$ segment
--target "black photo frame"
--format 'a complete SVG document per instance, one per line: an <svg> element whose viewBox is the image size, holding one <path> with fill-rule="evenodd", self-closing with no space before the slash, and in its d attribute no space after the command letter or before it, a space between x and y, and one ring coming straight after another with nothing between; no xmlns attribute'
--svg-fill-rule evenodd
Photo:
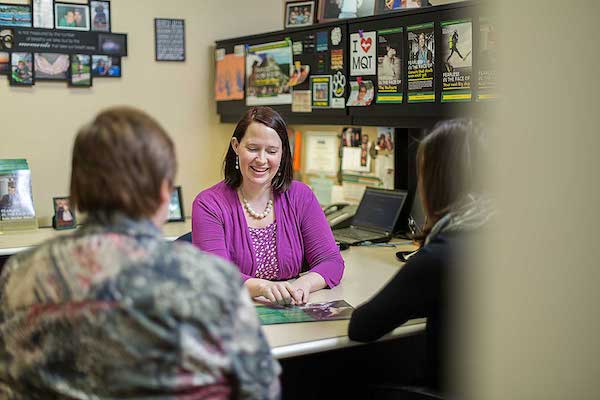
<svg viewBox="0 0 600 400"><path fill-rule="evenodd" d="M110 1L104 0L89 0L90 16L90 30L97 32L112 32L112 18L110 5ZM103 24L102 23L102 18L100 12L99 7L101 7L105 10L106 24ZM106 27L102 26L106 25Z"/></svg>
<svg viewBox="0 0 600 400"><path fill-rule="evenodd" d="M122 77L122 62L121 57L116 56L104 55L92 55L92 74L93 78L118 78ZM102 61L102 65L100 64Z"/></svg>
<svg viewBox="0 0 600 400"><path fill-rule="evenodd" d="M167 222L178 222L185 221L185 217L181 187L182 186L174 186L169 205L169 213L168 217Z"/></svg>
<svg viewBox="0 0 600 400"><path fill-rule="evenodd" d="M69 81L69 86L72 87L88 88L92 86L93 82L92 69L92 64L91 55L85 54L70 54ZM86 79L83 75L89 73L89 79ZM73 72L76 67L78 69L76 73Z"/></svg>
<svg viewBox="0 0 600 400"><path fill-rule="evenodd" d="M70 64L70 55L66 54L46 52L42 53L34 53L33 57L34 69L34 77L35 81L64 82L69 82ZM47 60L48 62L52 61L52 66L55 66L57 62L63 64L65 60L57 60L66 56L67 60L66 70L60 74L56 73L54 77L53 75L42 70L44 69L39 67L42 61L38 62L38 59L42 57L48 59L48 56L56 56L56 59L52 60Z"/></svg>
<svg viewBox="0 0 600 400"><path fill-rule="evenodd" d="M74 229L77 225L76 215L75 210L70 207L70 197L66 196L60 197L53 197L53 205L54 215L52 221L53 228L57 230Z"/></svg>
<svg viewBox="0 0 600 400"><path fill-rule="evenodd" d="M284 29L292 28L308 26L312 25L316 19L317 7L315 0L286 0L285 4L284 13ZM310 16L308 17L304 16L304 21L298 21L298 17L294 22L291 17L291 12L299 9L306 10L306 8L310 8Z"/></svg>
<svg viewBox="0 0 600 400"><path fill-rule="evenodd" d="M36 4L36 0L31 0L32 25L32 27L36 28L53 29L55 28L55 20L54 15L55 11L54 0L41 0L39 1L44 1L48 3L50 5L51 11L52 14L50 18L51 22L51 26L36 26L35 22Z"/></svg>
<svg viewBox="0 0 600 400"><path fill-rule="evenodd" d="M15 86L33 86L35 83L35 74L33 57L33 53L19 52L14 52L10 54L10 68L9 77L10 85ZM24 69L20 66L22 61L25 63L25 68L28 70L21 72L17 72ZM27 59L23 60L24 56L29 56L29 62ZM24 78L25 74L30 77L28 79Z"/></svg>
<svg viewBox="0 0 600 400"><path fill-rule="evenodd" d="M22 11L28 12L30 19L28 24L23 24L12 22L12 21L21 22L16 16L13 16L14 20L10 21L5 21L0 24L4 27L33 27L33 18L32 9L30 4L20 4L8 3L0 2L0 11L2 11L2 7L20 8L24 9Z"/></svg>
<svg viewBox="0 0 600 400"><path fill-rule="evenodd" d="M155 61L185 62L186 58L186 49L185 26L185 20L183 19L155 18L154 24L155 42ZM170 29L168 25L180 25L182 30L181 45L181 54L167 55L163 54L162 47L166 47L170 44L163 42L164 38L161 37L163 33L166 33L166 29Z"/></svg>
<svg viewBox="0 0 600 400"><path fill-rule="evenodd" d="M89 4L69 3L58 2L54 1L54 23L55 29L62 30L70 30L86 32L86 31L90 31L90 8ZM85 26L81 26L71 25L74 21L67 21L67 14L61 16L65 10L69 9L78 10L80 11L85 10L85 18L82 18L81 21L85 22ZM59 7L61 7L61 13L59 13ZM65 19L63 22L63 17ZM77 24L79 22L74 22Z"/></svg>

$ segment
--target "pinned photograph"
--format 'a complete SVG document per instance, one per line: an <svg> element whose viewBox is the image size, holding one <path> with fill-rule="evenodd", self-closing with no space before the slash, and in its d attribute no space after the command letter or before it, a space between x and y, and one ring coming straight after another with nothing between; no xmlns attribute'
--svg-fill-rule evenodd
<svg viewBox="0 0 600 400"><path fill-rule="evenodd" d="M91 56L82 54L70 54L71 61L70 74L70 85L76 87L88 87L92 86L91 61Z"/></svg>
<svg viewBox="0 0 600 400"><path fill-rule="evenodd" d="M374 86L372 81L366 81L362 80L360 81L351 81L350 84L351 88L351 92L347 102L347 106L369 106L373 100L374 94Z"/></svg>
<svg viewBox="0 0 600 400"><path fill-rule="evenodd" d="M30 86L34 84L33 69L33 62L31 53L11 53L11 70L10 81L11 85L24 86Z"/></svg>
<svg viewBox="0 0 600 400"><path fill-rule="evenodd" d="M110 32L110 1L94 1L90 1L91 21L91 30L94 31Z"/></svg>
<svg viewBox="0 0 600 400"><path fill-rule="evenodd" d="M362 141L361 137L362 137L362 127L344 127L341 134L342 144L343 147L360 147Z"/></svg>
<svg viewBox="0 0 600 400"><path fill-rule="evenodd" d="M314 21L315 9L315 0L311 1L286 1L285 8L285 28L292 28L312 25Z"/></svg>
<svg viewBox="0 0 600 400"><path fill-rule="evenodd" d="M58 230L67 229L71 229L75 228L77 224L75 215L75 211L71 208L70 203L70 197L54 197L53 200L54 211L53 224L53 228Z"/></svg>
<svg viewBox="0 0 600 400"><path fill-rule="evenodd" d="M32 17L31 8L29 5L9 4L0 4L0 26L32 27Z"/></svg>
<svg viewBox="0 0 600 400"><path fill-rule="evenodd" d="M69 55L65 54L47 53L35 53L34 58L35 70L34 74L36 80L63 81L67 81L70 63Z"/></svg>
<svg viewBox="0 0 600 400"><path fill-rule="evenodd" d="M296 61L289 81L289 86L295 86L300 84L304 82L308 76L310 72L310 65L301 65L300 61Z"/></svg>
<svg viewBox="0 0 600 400"><path fill-rule="evenodd" d="M9 74L11 69L10 62L10 53L4 52L0 52L0 75L7 75Z"/></svg>
<svg viewBox="0 0 600 400"><path fill-rule="evenodd" d="M85 5L69 3L55 3L55 28L58 29L72 30L89 31L90 29L89 5Z"/></svg>
<svg viewBox="0 0 600 400"><path fill-rule="evenodd" d="M92 55L92 77L121 77L121 58L119 57L103 55Z"/></svg>

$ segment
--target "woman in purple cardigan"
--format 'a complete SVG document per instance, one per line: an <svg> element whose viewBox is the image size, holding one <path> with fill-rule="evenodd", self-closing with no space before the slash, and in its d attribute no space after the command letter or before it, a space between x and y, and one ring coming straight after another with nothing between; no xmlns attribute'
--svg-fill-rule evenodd
<svg viewBox="0 0 600 400"><path fill-rule="evenodd" d="M292 180L292 160L287 133L287 127L280 115L269 107L256 107L247 111L236 127L224 163L225 180L201 192L194 200L192 211L192 241L200 249L220 256L237 264L252 298L261 296L279 304L302 304L308 301L310 293L323 288L336 286L341 280L344 269L344 263L325 217L314 194L305 184ZM297 277L302 270L309 270L293 282L288 281Z"/></svg>

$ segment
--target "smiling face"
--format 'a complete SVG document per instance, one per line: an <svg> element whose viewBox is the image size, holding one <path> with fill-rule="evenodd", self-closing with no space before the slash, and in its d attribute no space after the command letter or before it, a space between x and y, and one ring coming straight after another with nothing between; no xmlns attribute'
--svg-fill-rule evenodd
<svg viewBox="0 0 600 400"><path fill-rule="evenodd" d="M279 136L275 130L257 122L252 122L248 127L240 142L234 137L231 142L231 146L239 158L239 167L242 177L242 183L263 186L270 186L273 179L277 173L282 159L282 142Z"/></svg>

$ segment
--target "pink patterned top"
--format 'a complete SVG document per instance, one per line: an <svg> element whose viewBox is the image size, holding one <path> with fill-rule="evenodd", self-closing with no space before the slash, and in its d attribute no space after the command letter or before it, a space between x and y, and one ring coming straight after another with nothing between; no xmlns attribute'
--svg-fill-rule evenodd
<svg viewBox="0 0 600 400"><path fill-rule="evenodd" d="M260 279L273 280L279 278L279 267L276 249L277 249L276 234L277 226L275 221L273 223L263 228L256 228L248 227L253 245L257 267L255 277Z"/></svg>

